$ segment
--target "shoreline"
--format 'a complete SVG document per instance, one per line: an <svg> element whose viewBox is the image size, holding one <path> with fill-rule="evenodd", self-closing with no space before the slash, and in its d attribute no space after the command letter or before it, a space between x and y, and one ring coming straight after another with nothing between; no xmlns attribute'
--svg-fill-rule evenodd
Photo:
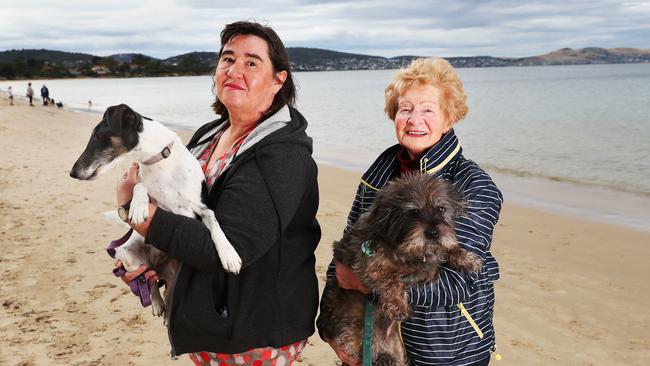
<svg viewBox="0 0 650 366"><path fill-rule="evenodd" d="M648 222L650 218L650 195L639 192L599 185L592 185L565 180L551 179L547 177L524 174L518 175L505 173L496 169L486 168L479 164L489 174L503 194L505 203L527 208L535 209L554 214L606 224L614 225L650 233L650 226ZM314 155L317 162L358 173L359 177L372 162L375 157L370 154L358 151L354 152L354 156L361 156L360 162L351 162L346 159L346 155L331 148L325 148L323 154L316 150Z"/></svg>
<svg viewBox="0 0 650 366"><path fill-rule="evenodd" d="M614 187L559 179L553 179L549 177L505 171L495 167L481 165L493 179L504 195L504 202L527 208L531 208L555 214L625 227L650 233L650 225L646 224L650 216L650 193L638 192L623 188L618 189ZM315 147L314 157L317 162L356 173L360 176L379 152L355 151L355 147L348 147L349 151L343 152L339 149L322 144ZM65 105L62 109L76 113L87 114L99 121L104 110ZM168 128L190 134L194 130L188 127L165 123ZM7 94L0 89L0 100L5 99ZM27 101L25 97L15 95L14 99ZM349 156L356 156L356 161L350 161Z"/></svg>
<svg viewBox="0 0 650 366"><path fill-rule="evenodd" d="M650 233L650 225L646 224L650 217L650 193L634 191L629 189L574 181L517 172L512 172L485 164L480 166L490 175L504 195L504 202L527 208L531 208L555 214L607 224L615 225ZM346 147L346 152L323 143L314 147L314 157L317 162L353 172L361 175L381 151L368 152L354 147ZM99 121L104 111L99 108L92 109L71 105L64 105L63 110L89 115ZM165 122L166 127L184 133L192 133L194 129ZM0 100L7 99L5 91L0 90ZM26 101L25 97L15 95L13 99ZM351 161L348 156L355 156L355 160ZM40 106L37 102L35 106Z"/></svg>
<svg viewBox="0 0 650 366"><path fill-rule="evenodd" d="M113 262L104 250L109 241L122 235L125 229L119 224L107 222L103 213L115 211L115 183L129 161L91 182L81 182L68 177L69 169L85 146L92 128L97 122L97 116L40 106L28 107L23 99L17 97L12 108L0 97L0 233L0 270L4 280L0 290L0 365L38 365L189 365L190 361L184 356L178 361L170 361L167 335L161 319L152 316L111 272ZM503 355L502 366L563 364L580 365L644 365L650 357L650 339L645 326L650 320L650 284L645 273L650 252L650 234L619 226L607 225L518 206L506 201L494 234L492 252L499 263L501 278L496 283L495 326L499 351ZM316 267L321 292L331 255L331 242L340 239L361 173L319 163L320 202L318 216L323 236L316 252ZM296 366L335 366L337 356L314 334ZM181 137L186 141L190 132L180 131Z"/></svg>

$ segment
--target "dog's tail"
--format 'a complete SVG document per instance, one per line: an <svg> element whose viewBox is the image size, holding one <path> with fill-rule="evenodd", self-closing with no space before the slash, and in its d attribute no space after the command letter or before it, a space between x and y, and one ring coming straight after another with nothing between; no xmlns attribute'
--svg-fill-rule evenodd
<svg viewBox="0 0 650 366"><path fill-rule="evenodd" d="M124 227L126 229L130 229L130 226L121 219L120 218L117 212L117 210L111 210L103 213L103 216L106 221L112 223L117 223Z"/></svg>

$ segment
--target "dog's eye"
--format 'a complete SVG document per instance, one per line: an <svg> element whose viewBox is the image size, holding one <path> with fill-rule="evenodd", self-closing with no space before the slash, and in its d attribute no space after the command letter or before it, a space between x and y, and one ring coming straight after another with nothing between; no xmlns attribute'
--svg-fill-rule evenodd
<svg viewBox="0 0 650 366"><path fill-rule="evenodd" d="M408 211L409 215L414 216L418 216L420 213L421 212L420 209L412 209Z"/></svg>
<svg viewBox="0 0 650 366"><path fill-rule="evenodd" d="M442 214L444 214L446 210L446 208L441 206L437 207L438 212Z"/></svg>

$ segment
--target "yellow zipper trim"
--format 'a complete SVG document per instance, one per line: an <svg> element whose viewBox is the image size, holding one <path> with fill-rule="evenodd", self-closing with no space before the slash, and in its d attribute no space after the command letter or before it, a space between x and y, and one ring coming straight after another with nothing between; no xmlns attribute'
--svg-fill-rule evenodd
<svg viewBox="0 0 650 366"><path fill-rule="evenodd" d="M484 336L483 332L480 329L471 316L462 303L460 303L456 305L460 310L461 314L467 319L470 324L474 329L478 335L481 340Z"/></svg>
<svg viewBox="0 0 650 366"><path fill-rule="evenodd" d="M449 156L438 165L428 170L425 169L426 165L430 159L424 158L420 160L420 172L423 173L425 172L429 174L432 174L443 168L447 163L457 155L461 147L459 143ZM365 180L361 179L361 182L370 188L376 191L379 191L379 188L373 186Z"/></svg>
<svg viewBox="0 0 650 366"><path fill-rule="evenodd" d="M444 167L451 159L455 157L460 150L460 144L457 144L457 145L454 150L450 153L446 159L436 166L426 171L428 174L432 174L438 171Z"/></svg>
<svg viewBox="0 0 650 366"><path fill-rule="evenodd" d="M370 188L375 190L378 191L379 189L371 185L367 182L365 180L361 179L361 182Z"/></svg>
<svg viewBox="0 0 650 366"><path fill-rule="evenodd" d="M494 344L493 349L490 350L490 354L494 356L495 360L499 361L502 360L502 356L498 351L496 344L495 342L495 346Z"/></svg>

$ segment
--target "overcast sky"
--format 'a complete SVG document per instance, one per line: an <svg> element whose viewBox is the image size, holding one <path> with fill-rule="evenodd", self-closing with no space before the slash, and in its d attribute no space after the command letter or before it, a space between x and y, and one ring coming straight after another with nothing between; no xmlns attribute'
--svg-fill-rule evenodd
<svg viewBox="0 0 650 366"><path fill-rule="evenodd" d="M529 56L541 54L565 47L580 48L589 46L650 48L650 1L629 0L545 1L506 0L500 1L401 1L397 0L357 1L281 0L276 1L152 0L125 1L71 0L58 1L30 0L0 0L0 50L38 48L88 53L101 56L117 53L143 53L160 59L193 51L214 51L218 49L219 33L226 23L244 19L261 21L273 27L288 47L311 47L389 57L401 55L440 56Z"/></svg>

